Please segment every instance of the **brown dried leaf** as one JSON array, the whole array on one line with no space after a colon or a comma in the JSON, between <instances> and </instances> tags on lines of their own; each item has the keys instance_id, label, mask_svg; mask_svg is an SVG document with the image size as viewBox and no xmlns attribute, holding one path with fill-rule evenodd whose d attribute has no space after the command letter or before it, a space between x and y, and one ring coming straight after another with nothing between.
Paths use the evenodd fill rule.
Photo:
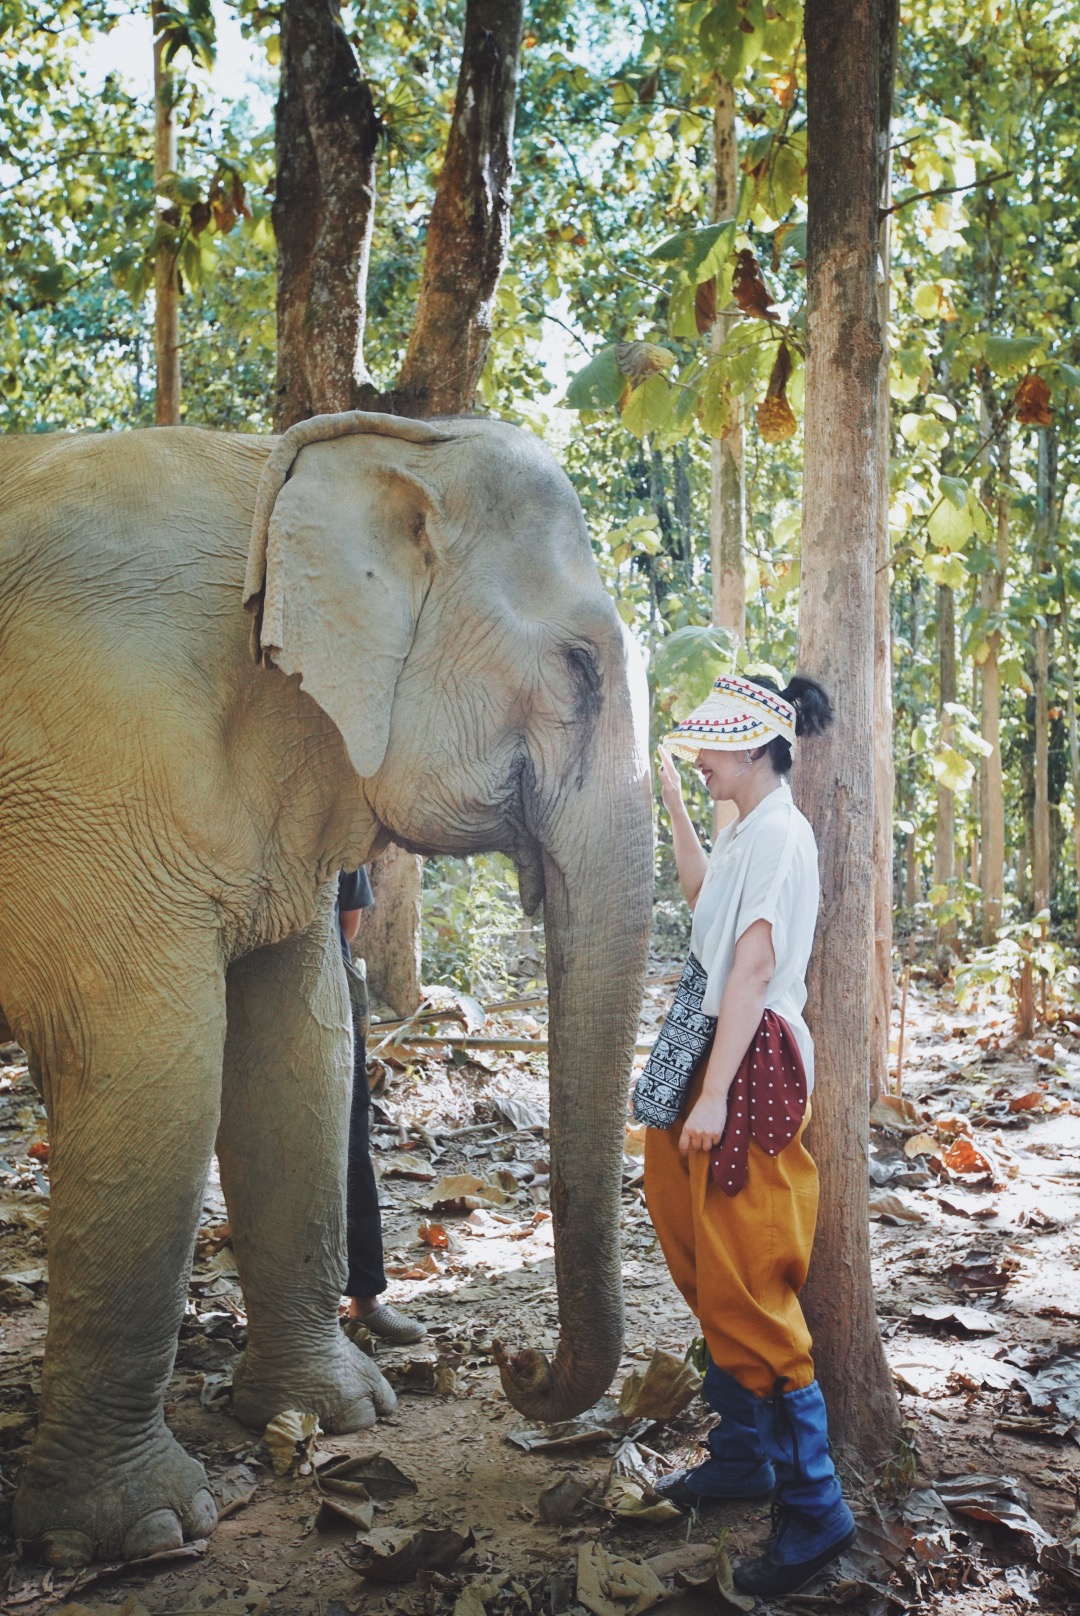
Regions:
<instances>
[{"instance_id":1,"label":"brown dried leaf","mask_svg":"<svg viewBox=\"0 0 1080 1616\"><path fill-rule=\"evenodd\" d=\"M972 1181L977 1179L992 1182L997 1176L996 1164L988 1149L977 1147L970 1137L961 1134L939 1158L949 1173Z\"/></svg>"},{"instance_id":2,"label":"brown dried leaf","mask_svg":"<svg viewBox=\"0 0 1080 1616\"><path fill-rule=\"evenodd\" d=\"M732 293L739 308L745 315L775 322L780 318L762 275L760 265L751 249L742 249L737 255L732 288Z\"/></svg>"},{"instance_id":3,"label":"brown dried leaf","mask_svg":"<svg viewBox=\"0 0 1080 1616\"><path fill-rule=\"evenodd\" d=\"M701 1377L691 1365L657 1348L644 1373L635 1370L630 1373L622 1386L618 1399L620 1412L628 1419L648 1418L654 1420L670 1419L682 1412L692 1400L701 1385Z\"/></svg>"},{"instance_id":4,"label":"brown dried leaf","mask_svg":"<svg viewBox=\"0 0 1080 1616\"><path fill-rule=\"evenodd\" d=\"M1015 395L1017 424L1047 427L1053 424L1053 418L1049 386L1042 376L1033 373L1022 378Z\"/></svg>"},{"instance_id":5,"label":"brown dried leaf","mask_svg":"<svg viewBox=\"0 0 1080 1616\"><path fill-rule=\"evenodd\" d=\"M696 326L700 335L710 331L715 324L717 316L717 293L715 277L711 277L698 285L695 292L694 312Z\"/></svg>"},{"instance_id":6,"label":"brown dried leaf","mask_svg":"<svg viewBox=\"0 0 1080 1616\"><path fill-rule=\"evenodd\" d=\"M620 371L629 378L633 385L639 384L652 374L665 373L675 365L675 355L668 349L657 344L641 341L616 344L616 360Z\"/></svg>"},{"instance_id":7,"label":"brown dried leaf","mask_svg":"<svg viewBox=\"0 0 1080 1616\"><path fill-rule=\"evenodd\" d=\"M793 436L797 430L796 420L789 404L785 397L766 397L755 409L759 431L764 441L768 443L779 443Z\"/></svg>"},{"instance_id":8,"label":"brown dried leaf","mask_svg":"<svg viewBox=\"0 0 1080 1616\"><path fill-rule=\"evenodd\" d=\"M361 1575L373 1581L396 1583L409 1581L420 1571L443 1570L453 1564L467 1547L471 1547L475 1541L471 1529L464 1535L449 1529L422 1528L411 1534L393 1536L388 1533L373 1533L366 1546L372 1555L367 1563L358 1567Z\"/></svg>"},{"instance_id":9,"label":"brown dried leaf","mask_svg":"<svg viewBox=\"0 0 1080 1616\"><path fill-rule=\"evenodd\" d=\"M910 1159L922 1155L931 1155L937 1152L940 1142L933 1136L925 1132L921 1132L908 1138L903 1147L905 1156Z\"/></svg>"},{"instance_id":10,"label":"brown dried leaf","mask_svg":"<svg viewBox=\"0 0 1080 1616\"><path fill-rule=\"evenodd\" d=\"M881 1095L875 1102L870 1113L870 1122L872 1126L904 1134L918 1133L924 1129L922 1110L911 1101L895 1095Z\"/></svg>"},{"instance_id":11,"label":"brown dried leaf","mask_svg":"<svg viewBox=\"0 0 1080 1616\"><path fill-rule=\"evenodd\" d=\"M421 1242L437 1249L448 1249L450 1244L450 1238L445 1228L440 1224L425 1220L419 1225L417 1233Z\"/></svg>"},{"instance_id":12,"label":"brown dried leaf","mask_svg":"<svg viewBox=\"0 0 1080 1616\"><path fill-rule=\"evenodd\" d=\"M892 1191L886 1191L871 1197L869 1204L870 1217L887 1219L898 1222L923 1223L927 1215L903 1199L899 1193Z\"/></svg>"},{"instance_id":13,"label":"brown dried leaf","mask_svg":"<svg viewBox=\"0 0 1080 1616\"><path fill-rule=\"evenodd\" d=\"M1037 1109L1043 1104L1045 1097L1045 1090L1039 1088L1030 1092L1014 1096L1008 1101L1008 1107L1010 1111L1015 1112Z\"/></svg>"}]
</instances>

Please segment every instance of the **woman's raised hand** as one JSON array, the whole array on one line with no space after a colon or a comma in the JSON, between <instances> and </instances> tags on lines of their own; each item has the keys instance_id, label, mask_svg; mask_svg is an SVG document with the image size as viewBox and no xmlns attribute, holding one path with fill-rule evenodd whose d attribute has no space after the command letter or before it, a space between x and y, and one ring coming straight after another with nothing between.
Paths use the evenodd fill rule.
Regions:
<instances>
[{"instance_id":1,"label":"woman's raised hand","mask_svg":"<svg viewBox=\"0 0 1080 1616\"><path fill-rule=\"evenodd\" d=\"M661 786L662 799L669 814L675 813L677 809L683 805L683 797L681 780L671 755L662 746L658 748L659 761L657 771Z\"/></svg>"}]
</instances>

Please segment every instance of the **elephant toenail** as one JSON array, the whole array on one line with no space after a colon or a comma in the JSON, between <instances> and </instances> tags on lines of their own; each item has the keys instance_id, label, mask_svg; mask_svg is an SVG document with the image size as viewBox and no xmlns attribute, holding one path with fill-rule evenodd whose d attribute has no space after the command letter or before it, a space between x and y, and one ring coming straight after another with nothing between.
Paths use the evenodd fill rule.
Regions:
<instances>
[{"instance_id":1,"label":"elephant toenail","mask_svg":"<svg viewBox=\"0 0 1080 1616\"><path fill-rule=\"evenodd\" d=\"M188 1536L195 1538L205 1538L212 1533L217 1523L218 1515L216 1503L210 1491L204 1488L196 1493L185 1513L185 1526Z\"/></svg>"},{"instance_id":2,"label":"elephant toenail","mask_svg":"<svg viewBox=\"0 0 1080 1616\"><path fill-rule=\"evenodd\" d=\"M125 1560L135 1560L144 1558L150 1555L178 1548L183 1545L184 1537L179 1518L173 1510L163 1508L144 1515L129 1531L123 1543L122 1555Z\"/></svg>"},{"instance_id":3,"label":"elephant toenail","mask_svg":"<svg viewBox=\"0 0 1080 1616\"><path fill-rule=\"evenodd\" d=\"M45 1563L57 1569L68 1569L86 1566L94 1557L95 1549L93 1541L87 1534L77 1530L60 1530L43 1534L40 1543L40 1556Z\"/></svg>"}]
</instances>

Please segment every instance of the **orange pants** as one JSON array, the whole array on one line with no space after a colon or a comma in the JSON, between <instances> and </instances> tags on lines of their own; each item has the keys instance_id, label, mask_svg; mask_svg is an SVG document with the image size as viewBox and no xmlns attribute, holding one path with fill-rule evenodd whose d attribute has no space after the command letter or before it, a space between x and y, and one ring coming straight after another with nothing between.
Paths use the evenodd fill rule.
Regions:
<instances>
[{"instance_id":1,"label":"orange pants","mask_svg":"<svg viewBox=\"0 0 1080 1616\"><path fill-rule=\"evenodd\" d=\"M692 1151L684 1158L678 1150L681 1120L667 1129L646 1128L644 1188L649 1212L672 1278L699 1321L713 1362L756 1396L771 1396L777 1379L784 1376L786 1392L804 1387L815 1379L809 1332L797 1297L806 1277L814 1237L818 1200L817 1168L802 1141L808 1115L797 1136L774 1159L750 1138L747 1183L733 1198L709 1179L709 1152ZM701 1086L700 1074L691 1087L684 1115L694 1103Z\"/></svg>"}]
</instances>

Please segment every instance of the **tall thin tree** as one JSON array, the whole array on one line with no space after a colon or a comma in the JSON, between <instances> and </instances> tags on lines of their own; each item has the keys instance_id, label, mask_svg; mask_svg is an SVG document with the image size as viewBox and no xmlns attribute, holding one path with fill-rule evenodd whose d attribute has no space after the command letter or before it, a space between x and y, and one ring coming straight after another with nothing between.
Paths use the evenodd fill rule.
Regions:
<instances>
[{"instance_id":1,"label":"tall thin tree","mask_svg":"<svg viewBox=\"0 0 1080 1616\"><path fill-rule=\"evenodd\" d=\"M465 413L471 409L490 340L494 295L508 249L514 119L524 0L467 0L461 60L451 130L428 227L422 286L401 375L383 392L372 382L364 362L365 294L374 218L378 121L370 88L331 0L286 0L282 7L282 65L276 129L277 189L272 219L279 246L278 281L279 360L278 425L283 428L314 413L355 408L421 415ZM392 847L371 866L377 904L365 917L358 942L369 962L374 991L402 1014L413 1010L419 999L420 864L413 855Z\"/></svg>"},{"instance_id":2,"label":"tall thin tree","mask_svg":"<svg viewBox=\"0 0 1080 1616\"><path fill-rule=\"evenodd\" d=\"M808 159L808 299L804 493L800 603L800 666L831 689L838 723L798 761L797 794L817 833L821 857L823 902L807 1006L817 1048L818 1087L814 1097L813 1146L821 1169L822 1211L806 1300L835 1436L867 1461L888 1452L899 1424L896 1399L880 1339L870 1279L867 1173L872 973L867 970L874 942L874 684L876 579L882 539L880 376L886 358L879 292L879 69L883 20L882 0L809 0L806 10Z\"/></svg>"}]
</instances>

